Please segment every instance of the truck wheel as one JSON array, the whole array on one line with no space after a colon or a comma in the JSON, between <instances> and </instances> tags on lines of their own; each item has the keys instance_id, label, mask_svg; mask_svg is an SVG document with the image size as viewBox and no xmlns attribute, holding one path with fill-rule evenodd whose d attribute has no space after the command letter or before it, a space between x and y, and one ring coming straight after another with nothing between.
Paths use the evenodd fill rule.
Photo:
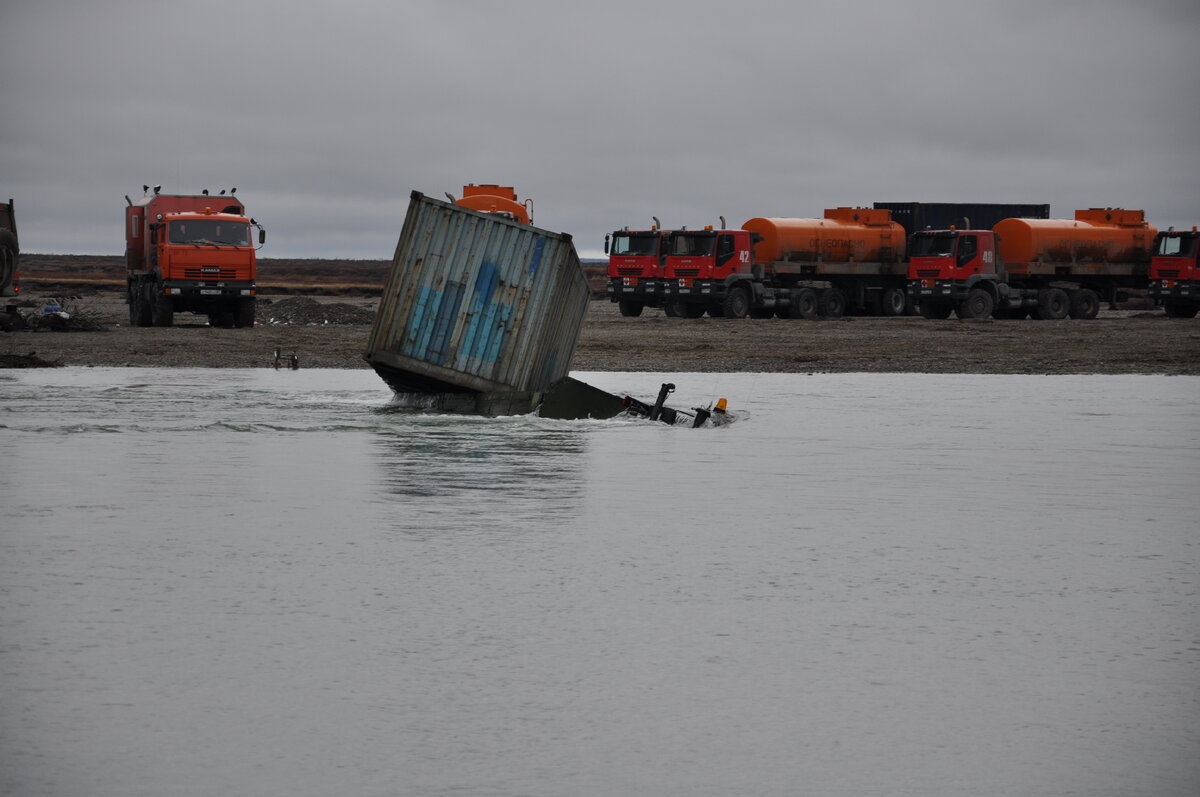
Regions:
<instances>
[{"instance_id":1,"label":"truck wheel","mask_svg":"<svg viewBox=\"0 0 1200 797\"><path fill-rule=\"evenodd\" d=\"M682 313L679 311L680 303L674 300L668 300L664 302L663 307L664 314L668 317L674 318L681 317Z\"/></svg>"},{"instance_id":2,"label":"truck wheel","mask_svg":"<svg viewBox=\"0 0 1200 797\"><path fill-rule=\"evenodd\" d=\"M1098 294L1090 289L1081 289L1072 293L1069 298L1069 316L1074 319L1089 320L1097 318L1100 308L1100 300Z\"/></svg>"},{"instance_id":3,"label":"truck wheel","mask_svg":"<svg viewBox=\"0 0 1200 797\"><path fill-rule=\"evenodd\" d=\"M960 319L985 319L990 317L994 309L994 300L990 293L981 288L974 288L969 291L967 297L956 307L956 313Z\"/></svg>"},{"instance_id":4,"label":"truck wheel","mask_svg":"<svg viewBox=\"0 0 1200 797\"><path fill-rule=\"evenodd\" d=\"M139 282L130 286L129 291L130 325L136 327L147 327L152 325L152 314L145 287Z\"/></svg>"},{"instance_id":5,"label":"truck wheel","mask_svg":"<svg viewBox=\"0 0 1200 797\"><path fill-rule=\"evenodd\" d=\"M621 299L618 303L620 314L624 317L637 317L642 314L644 306L643 302Z\"/></svg>"},{"instance_id":6,"label":"truck wheel","mask_svg":"<svg viewBox=\"0 0 1200 797\"><path fill-rule=\"evenodd\" d=\"M788 317L795 319L815 319L819 313L817 292L809 288L803 288L792 291L790 307L788 309Z\"/></svg>"},{"instance_id":7,"label":"truck wheel","mask_svg":"<svg viewBox=\"0 0 1200 797\"><path fill-rule=\"evenodd\" d=\"M724 315L728 318L740 319L748 317L751 307L751 299L750 292L747 286L743 284L736 284L731 286L724 299L723 304Z\"/></svg>"},{"instance_id":8,"label":"truck wheel","mask_svg":"<svg viewBox=\"0 0 1200 797\"><path fill-rule=\"evenodd\" d=\"M1070 307L1070 303L1065 291L1057 288L1048 288L1038 292L1038 304L1036 312L1036 317L1042 320L1060 320L1067 317Z\"/></svg>"},{"instance_id":9,"label":"truck wheel","mask_svg":"<svg viewBox=\"0 0 1200 797\"><path fill-rule=\"evenodd\" d=\"M844 293L839 288L830 288L821 290L818 301L819 315L831 318L838 318L844 316L847 308L847 301Z\"/></svg>"},{"instance_id":10,"label":"truck wheel","mask_svg":"<svg viewBox=\"0 0 1200 797\"><path fill-rule=\"evenodd\" d=\"M896 287L891 287L883 290L881 297L881 307L882 315L888 317L904 316L907 308L907 297L903 289Z\"/></svg>"},{"instance_id":11,"label":"truck wheel","mask_svg":"<svg viewBox=\"0 0 1200 797\"><path fill-rule=\"evenodd\" d=\"M15 272L19 251L16 237L8 230L0 228L0 294L7 295Z\"/></svg>"},{"instance_id":12,"label":"truck wheel","mask_svg":"<svg viewBox=\"0 0 1200 797\"><path fill-rule=\"evenodd\" d=\"M1195 304L1190 304L1178 302L1166 302L1164 307L1167 317L1188 319L1196 317L1199 307Z\"/></svg>"},{"instance_id":13,"label":"truck wheel","mask_svg":"<svg viewBox=\"0 0 1200 797\"><path fill-rule=\"evenodd\" d=\"M244 298L240 299L235 313L234 326L239 327L254 327L256 311L256 298Z\"/></svg>"},{"instance_id":14,"label":"truck wheel","mask_svg":"<svg viewBox=\"0 0 1200 797\"><path fill-rule=\"evenodd\" d=\"M927 319L936 320L947 319L952 311L951 305L947 303L928 302L924 302L919 305L920 314Z\"/></svg>"},{"instance_id":15,"label":"truck wheel","mask_svg":"<svg viewBox=\"0 0 1200 797\"><path fill-rule=\"evenodd\" d=\"M149 294L147 302L150 308L151 325L157 327L169 327L173 325L174 307L170 299L164 295L159 284L150 284L147 289Z\"/></svg>"}]
</instances>

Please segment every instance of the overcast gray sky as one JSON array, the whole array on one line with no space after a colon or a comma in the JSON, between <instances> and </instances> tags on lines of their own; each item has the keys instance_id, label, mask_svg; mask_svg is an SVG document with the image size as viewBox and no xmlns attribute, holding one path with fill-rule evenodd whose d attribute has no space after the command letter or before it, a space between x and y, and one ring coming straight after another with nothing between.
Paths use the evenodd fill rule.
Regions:
<instances>
[{"instance_id":1,"label":"overcast gray sky","mask_svg":"<svg viewBox=\"0 0 1200 797\"><path fill-rule=\"evenodd\" d=\"M391 258L412 189L440 198L470 182L514 185L521 197L533 197L536 225L572 234L582 256L598 256L605 232L625 226L715 224L722 214L733 227L755 216L819 217L826 207L888 201L1050 203L1053 216L1070 218L1077 207L1141 207L1158 227L1200 225L1200 5L1190 0L895 0L743 2L523 2L159 2L0 0L0 195L16 198L23 252L121 254L124 195L141 196L143 183L187 193L231 187L269 231L264 257Z\"/></svg>"}]
</instances>

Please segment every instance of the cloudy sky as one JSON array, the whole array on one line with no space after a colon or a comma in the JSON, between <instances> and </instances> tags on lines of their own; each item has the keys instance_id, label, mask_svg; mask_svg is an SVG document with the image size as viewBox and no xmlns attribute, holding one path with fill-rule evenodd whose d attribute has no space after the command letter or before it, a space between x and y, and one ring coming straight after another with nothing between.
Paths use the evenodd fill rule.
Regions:
<instances>
[{"instance_id":1,"label":"cloudy sky","mask_svg":"<svg viewBox=\"0 0 1200 797\"><path fill-rule=\"evenodd\" d=\"M533 201L536 225L573 235L582 256L598 256L606 231L645 226L656 216L667 226L737 225L754 216L820 216L826 207L888 201L1050 203L1054 217L1071 217L1076 207L1141 207L1158 227L1200 224L1200 5L1191 0L899 0L740 2L569 2L562 0L363 2L76 2L0 0L0 195L16 198L23 252L121 254L124 197L157 183L168 193L232 187L269 232L265 257L391 258L411 190L440 198L470 182L508 184Z\"/></svg>"}]
</instances>

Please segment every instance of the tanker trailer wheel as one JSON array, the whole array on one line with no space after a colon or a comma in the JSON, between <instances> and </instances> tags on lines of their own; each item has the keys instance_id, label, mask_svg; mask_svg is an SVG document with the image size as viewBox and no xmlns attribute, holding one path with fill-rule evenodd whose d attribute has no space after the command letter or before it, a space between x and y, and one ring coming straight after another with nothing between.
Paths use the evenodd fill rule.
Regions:
<instances>
[{"instance_id":1,"label":"tanker trailer wheel","mask_svg":"<svg viewBox=\"0 0 1200 797\"><path fill-rule=\"evenodd\" d=\"M990 293L980 288L972 288L968 293L966 298L955 308L956 313L960 319L985 319L990 317L994 309L994 300Z\"/></svg>"},{"instance_id":2,"label":"tanker trailer wheel","mask_svg":"<svg viewBox=\"0 0 1200 797\"><path fill-rule=\"evenodd\" d=\"M839 288L829 288L821 291L819 296L818 305L820 315L831 318L839 318L845 315L847 307L847 300L845 295Z\"/></svg>"},{"instance_id":3,"label":"tanker trailer wheel","mask_svg":"<svg viewBox=\"0 0 1200 797\"><path fill-rule=\"evenodd\" d=\"M637 317L641 316L644 307L644 303L638 301L622 299L618 303L620 314L624 317Z\"/></svg>"},{"instance_id":4,"label":"tanker trailer wheel","mask_svg":"<svg viewBox=\"0 0 1200 797\"><path fill-rule=\"evenodd\" d=\"M1074 319L1090 320L1097 318L1100 308L1100 300L1098 294L1090 289L1081 289L1072 293L1069 298L1069 316Z\"/></svg>"},{"instance_id":5,"label":"tanker trailer wheel","mask_svg":"<svg viewBox=\"0 0 1200 797\"><path fill-rule=\"evenodd\" d=\"M1070 303L1065 291L1057 288L1048 288L1038 292L1038 304L1035 317L1042 320L1060 320L1067 317L1070 307Z\"/></svg>"},{"instance_id":6,"label":"tanker trailer wheel","mask_svg":"<svg viewBox=\"0 0 1200 797\"><path fill-rule=\"evenodd\" d=\"M812 288L803 288L798 290L793 290L791 294L791 302L788 308L788 317L794 319L815 319L819 314L818 296Z\"/></svg>"},{"instance_id":7,"label":"tanker trailer wheel","mask_svg":"<svg viewBox=\"0 0 1200 797\"><path fill-rule=\"evenodd\" d=\"M749 314L752 302L748 286L739 283L731 286L724 299L723 304L724 315L728 318L739 319L746 318Z\"/></svg>"}]
</instances>

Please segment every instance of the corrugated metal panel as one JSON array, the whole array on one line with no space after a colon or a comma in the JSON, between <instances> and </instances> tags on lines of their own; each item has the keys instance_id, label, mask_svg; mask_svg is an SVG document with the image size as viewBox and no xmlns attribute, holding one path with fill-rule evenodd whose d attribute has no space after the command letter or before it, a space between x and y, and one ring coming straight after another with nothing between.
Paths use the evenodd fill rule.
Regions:
<instances>
[{"instance_id":1,"label":"corrugated metal panel","mask_svg":"<svg viewBox=\"0 0 1200 797\"><path fill-rule=\"evenodd\" d=\"M1049 204L955 203L885 202L875 202L873 208L890 210L893 220L905 228L908 235L927 229L942 230L953 226L963 230L968 224L971 229L989 230L998 222L1007 218L1049 218Z\"/></svg>"},{"instance_id":2,"label":"corrugated metal panel","mask_svg":"<svg viewBox=\"0 0 1200 797\"><path fill-rule=\"evenodd\" d=\"M591 295L570 235L552 233L492 214L473 211L413 192L385 290L371 332L365 359L398 391L432 393L461 392L539 394L568 373Z\"/></svg>"}]
</instances>

